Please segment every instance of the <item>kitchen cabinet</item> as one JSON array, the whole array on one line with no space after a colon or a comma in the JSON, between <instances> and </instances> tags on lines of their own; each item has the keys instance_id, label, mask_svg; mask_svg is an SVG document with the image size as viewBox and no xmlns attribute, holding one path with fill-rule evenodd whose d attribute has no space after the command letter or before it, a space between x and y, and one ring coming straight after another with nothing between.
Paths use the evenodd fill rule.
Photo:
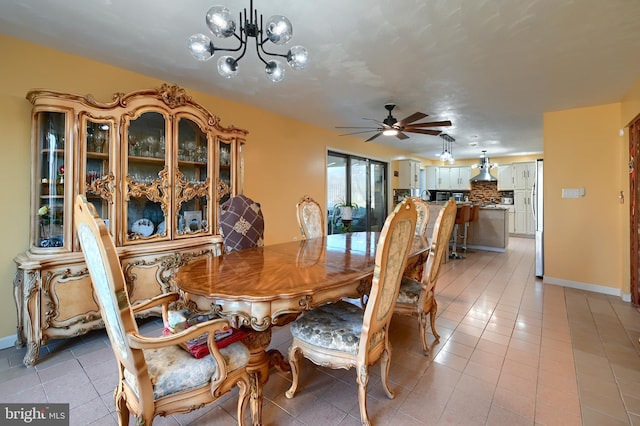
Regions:
<instances>
[{"instance_id":1,"label":"kitchen cabinet","mask_svg":"<svg viewBox=\"0 0 640 426\"><path fill-rule=\"evenodd\" d=\"M435 167L436 170L434 174L437 176L437 187L432 189L447 190L470 190L470 177L471 171L470 167Z\"/></svg>"},{"instance_id":2,"label":"kitchen cabinet","mask_svg":"<svg viewBox=\"0 0 640 426\"><path fill-rule=\"evenodd\" d=\"M497 187L497 191L509 191L514 189L512 166L511 164L505 165L498 166Z\"/></svg>"},{"instance_id":3,"label":"kitchen cabinet","mask_svg":"<svg viewBox=\"0 0 640 426\"><path fill-rule=\"evenodd\" d=\"M179 87L164 84L160 88L115 94L109 102L99 102L92 97L44 90L29 91L26 98L32 103L31 220L29 249L15 257L14 297L18 314L17 347L27 346L24 363L31 366L37 362L40 347L52 339L75 337L104 326L92 289L91 283L73 226L73 205L77 194L83 194L94 205L115 242L123 266L130 302L136 304L173 289L170 278L175 268L194 258L219 252L221 239L217 234L219 205L230 197L242 192L244 144L247 132L238 128L220 126L220 119L195 102Z\"/></svg>"},{"instance_id":4,"label":"kitchen cabinet","mask_svg":"<svg viewBox=\"0 0 640 426\"><path fill-rule=\"evenodd\" d=\"M507 212L508 223L507 226L508 233L513 234L515 233L515 206L513 205L501 204L500 207L504 208Z\"/></svg>"},{"instance_id":5,"label":"kitchen cabinet","mask_svg":"<svg viewBox=\"0 0 640 426\"><path fill-rule=\"evenodd\" d=\"M515 234L530 235L534 235L534 223L532 207L532 195L531 190L514 190L514 199L515 217L514 232Z\"/></svg>"},{"instance_id":6,"label":"kitchen cabinet","mask_svg":"<svg viewBox=\"0 0 640 426\"><path fill-rule=\"evenodd\" d=\"M420 189L420 162L413 160L401 160L398 162L399 172L399 189Z\"/></svg>"},{"instance_id":7,"label":"kitchen cabinet","mask_svg":"<svg viewBox=\"0 0 640 426\"><path fill-rule=\"evenodd\" d=\"M438 181L439 179L439 168L435 166L425 166L425 171L426 189L431 190L439 189Z\"/></svg>"},{"instance_id":8,"label":"kitchen cabinet","mask_svg":"<svg viewBox=\"0 0 640 426\"><path fill-rule=\"evenodd\" d=\"M524 162L520 163L512 163L512 170L514 186L513 189L518 190L522 189L527 190L531 189L535 180L536 166L536 162Z\"/></svg>"},{"instance_id":9,"label":"kitchen cabinet","mask_svg":"<svg viewBox=\"0 0 640 426\"><path fill-rule=\"evenodd\" d=\"M471 171L470 167L450 167L450 185L452 190L471 190L470 183Z\"/></svg>"},{"instance_id":10,"label":"kitchen cabinet","mask_svg":"<svg viewBox=\"0 0 640 426\"><path fill-rule=\"evenodd\" d=\"M438 167L438 189L443 190L451 190L451 168L447 167Z\"/></svg>"}]
</instances>

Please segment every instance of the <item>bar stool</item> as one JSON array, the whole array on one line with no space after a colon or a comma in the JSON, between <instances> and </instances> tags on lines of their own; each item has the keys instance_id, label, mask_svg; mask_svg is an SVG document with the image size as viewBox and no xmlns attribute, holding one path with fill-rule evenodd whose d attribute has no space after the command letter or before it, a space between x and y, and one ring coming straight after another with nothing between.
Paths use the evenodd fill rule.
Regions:
<instances>
[{"instance_id":1,"label":"bar stool","mask_svg":"<svg viewBox=\"0 0 640 426\"><path fill-rule=\"evenodd\" d=\"M476 204L477 205L472 205L471 208L470 212L469 219L465 224L464 235L464 241L462 250L466 253L467 251L467 240L468 230L472 223L477 222L479 216L479 212L480 206Z\"/></svg>"},{"instance_id":2,"label":"bar stool","mask_svg":"<svg viewBox=\"0 0 640 426\"><path fill-rule=\"evenodd\" d=\"M452 234L452 250L449 257L455 259L460 259L464 258L457 253L457 242L459 237L460 224L463 228L463 242L466 247L466 229L465 225L469 222L471 211L471 207L468 205L462 205L458 207L454 224L454 228Z\"/></svg>"}]
</instances>

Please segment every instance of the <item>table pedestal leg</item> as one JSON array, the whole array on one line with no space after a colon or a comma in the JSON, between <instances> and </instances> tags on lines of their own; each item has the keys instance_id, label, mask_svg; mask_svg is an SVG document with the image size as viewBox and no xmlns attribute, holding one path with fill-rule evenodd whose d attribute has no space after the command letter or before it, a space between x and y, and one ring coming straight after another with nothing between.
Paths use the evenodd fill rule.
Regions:
<instances>
[{"instance_id":1,"label":"table pedestal leg","mask_svg":"<svg viewBox=\"0 0 640 426\"><path fill-rule=\"evenodd\" d=\"M271 340L271 329L260 332L251 330L248 336L241 341L249 348L250 356L247 366L247 371L251 377L251 392L250 405L252 417L252 424L255 426L263 424L262 423L263 385L267 382L269 374L269 360L265 351L269 345Z\"/></svg>"}]
</instances>

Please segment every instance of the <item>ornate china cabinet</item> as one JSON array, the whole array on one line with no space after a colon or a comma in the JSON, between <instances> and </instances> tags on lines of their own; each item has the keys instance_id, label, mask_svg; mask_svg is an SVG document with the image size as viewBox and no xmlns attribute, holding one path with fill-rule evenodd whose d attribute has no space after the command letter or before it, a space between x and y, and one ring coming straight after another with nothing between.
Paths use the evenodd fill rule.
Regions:
<instances>
[{"instance_id":1,"label":"ornate china cabinet","mask_svg":"<svg viewBox=\"0 0 640 426\"><path fill-rule=\"evenodd\" d=\"M117 246L129 288L129 297L134 304L173 289L169 278L176 267L195 257L217 252L221 238L216 235L218 206L231 196L242 193L243 171L243 151L247 130L220 126L220 119L192 100L181 87L164 84L161 88L114 94L111 102L99 102L89 95L83 96L44 90L31 90L26 97L32 104L32 183L30 249L15 258L17 270L14 282L14 294L18 318L16 347L28 346L24 361L29 367L37 362L40 349L48 340L74 337L103 326L88 274L73 227L73 203L77 194L85 194L104 220Z\"/></svg>"}]
</instances>

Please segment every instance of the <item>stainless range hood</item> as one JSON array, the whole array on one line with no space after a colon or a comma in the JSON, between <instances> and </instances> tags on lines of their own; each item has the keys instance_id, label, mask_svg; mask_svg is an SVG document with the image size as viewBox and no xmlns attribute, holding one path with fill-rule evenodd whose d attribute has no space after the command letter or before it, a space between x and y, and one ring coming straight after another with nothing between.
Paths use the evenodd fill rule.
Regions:
<instances>
[{"instance_id":1,"label":"stainless range hood","mask_svg":"<svg viewBox=\"0 0 640 426\"><path fill-rule=\"evenodd\" d=\"M492 166L489 161L489 158L485 156L486 151L482 151L483 155L480 158L480 163L478 167L480 172L479 174L471 178L469 182L497 182L497 178L490 174L490 170Z\"/></svg>"}]
</instances>

